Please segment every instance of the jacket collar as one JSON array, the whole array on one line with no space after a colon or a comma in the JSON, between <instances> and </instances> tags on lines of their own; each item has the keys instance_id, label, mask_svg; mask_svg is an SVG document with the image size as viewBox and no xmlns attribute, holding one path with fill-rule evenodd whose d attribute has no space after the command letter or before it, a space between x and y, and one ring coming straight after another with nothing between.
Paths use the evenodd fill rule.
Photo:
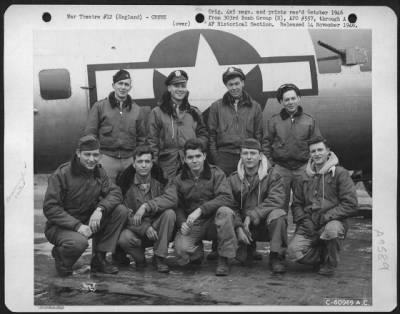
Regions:
<instances>
[{"instance_id":1,"label":"jacket collar","mask_svg":"<svg viewBox=\"0 0 400 314\"><path fill-rule=\"evenodd\" d=\"M83 166L82 165L79 160L78 156L75 153L71 161L71 171L72 175L77 176L88 176L92 174L97 178L100 178L100 169L98 169L102 166L99 164L93 169L95 170L89 170Z\"/></svg>"},{"instance_id":2,"label":"jacket collar","mask_svg":"<svg viewBox=\"0 0 400 314\"><path fill-rule=\"evenodd\" d=\"M331 172L333 177L335 174L335 169L339 162L338 157L332 152L330 152L327 160L323 167L317 172L315 171L315 167L314 163L311 158L309 160L306 168L306 172L309 177L311 177L318 174L323 175L328 174L326 173Z\"/></svg>"},{"instance_id":3,"label":"jacket collar","mask_svg":"<svg viewBox=\"0 0 400 314\"><path fill-rule=\"evenodd\" d=\"M281 115L282 120L285 120L289 118L290 116L290 115L284 107L280 112L280 117ZM303 111L303 108L300 106L299 105L296 112L293 116L293 117L297 117L301 115L302 115Z\"/></svg>"},{"instance_id":4,"label":"jacket collar","mask_svg":"<svg viewBox=\"0 0 400 314\"><path fill-rule=\"evenodd\" d=\"M202 173L201 172L200 177L201 179L210 180L211 178L211 170L210 166L207 161L204 161L204 167ZM184 180L192 179L193 177L189 167L188 167L186 163L184 163L182 167L181 174L181 179Z\"/></svg>"},{"instance_id":5,"label":"jacket collar","mask_svg":"<svg viewBox=\"0 0 400 314\"><path fill-rule=\"evenodd\" d=\"M119 107L119 103L116 98L115 96L115 92L111 92L108 97L110 104L112 108ZM130 95L128 93L127 97L123 103L123 108L125 108L125 107L130 111L132 107L132 99Z\"/></svg>"},{"instance_id":6,"label":"jacket collar","mask_svg":"<svg viewBox=\"0 0 400 314\"><path fill-rule=\"evenodd\" d=\"M130 187L134 182L135 175L136 171L132 164L126 168L123 172L117 179L117 184L121 189L123 196L127 192ZM163 185L165 185L168 181L168 179L164 177L163 171L162 170L158 165L154 163L152 168L151 171L151 178L159 182Z\"/></svg>"},{"instance_id":7,"label":"jacket collar","mask_svg":"<svg viewBox=\"0 0 400 314\"><path fill-rule=\"evenodd\" d=\"M251 107L252 104L250 95L245 91L243 90L241 99L239 100L239 104L244 105ZM223 97L222 99L222 103L225 105L229 105L234 103L235 100L234 99L230 94L229 92L226 92Z\"/></svg>"}]
</instances>

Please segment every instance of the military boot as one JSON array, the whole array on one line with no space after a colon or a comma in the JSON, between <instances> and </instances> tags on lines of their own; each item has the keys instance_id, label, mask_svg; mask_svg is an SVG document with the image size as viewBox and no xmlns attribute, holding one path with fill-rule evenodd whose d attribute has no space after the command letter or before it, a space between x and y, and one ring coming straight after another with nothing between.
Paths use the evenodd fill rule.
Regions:
<instances>
[{"instance_id":1,"label":"military boot","mask_svg":"<svg viewBox=\"0 0 400 314\"><path fill-rule=\"evenodd\" d=\"M226 257L218 256L218 259L216 271L216 276L227 276L229 273L229 269L228 260Z\"/></svg>"},{"instance_id":2,"label":"military boot","mask_svg":"<svg viewBox=\"0 0 400 314\"><path fill-rule=\"evenodd\" d=\"M284 258L280 256L277 252L270 252L269 259L269 264L271 269L273 273L284 273L286 272L286 268L283 262Z\"/></svg>"},{"instance_id":3,"label":"military boot","mask_svg":"<svg viewBox=\"0 0 400 314\"><path fill-rule=\"evenodd\" d=\"M94 256L91 261L91 271L94 272L99 272L107 274L114 274L118 273L119 269L115 266L110 263L106 260L106 253L104 252L96 252Z\"/></svg>"}]
</instances>

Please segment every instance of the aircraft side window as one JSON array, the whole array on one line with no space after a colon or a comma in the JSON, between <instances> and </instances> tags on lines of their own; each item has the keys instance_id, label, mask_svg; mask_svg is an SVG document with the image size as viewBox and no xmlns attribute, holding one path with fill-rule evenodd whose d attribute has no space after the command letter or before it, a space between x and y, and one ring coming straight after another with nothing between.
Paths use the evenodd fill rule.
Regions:
<instances>
[{"instance_id":1,"label":"aircraft side window","mask_svg":"<svg viewBox=\"0 0 400 314\"><path fill-rule=\"evenodd\" d=\"M47 69L39 72L39 76L40 92L42 98L46 100L65 99L71 97L71 88L70 75L68 70L64 69Z\"/></svg>"}]
</instances>

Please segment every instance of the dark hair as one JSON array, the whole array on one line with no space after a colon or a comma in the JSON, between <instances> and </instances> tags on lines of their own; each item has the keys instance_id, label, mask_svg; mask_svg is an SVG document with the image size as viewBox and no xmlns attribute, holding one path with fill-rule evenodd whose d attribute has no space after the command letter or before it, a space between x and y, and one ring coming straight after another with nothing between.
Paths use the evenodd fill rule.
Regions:
<instances>
[{"instance_id":1,"label":"dark hair","mask_svg":"<svg viewBox=\"0 0 400 314\"><path fill-rule=\"evenodd\" d=\"M324 143L327 148L329 148L328 143L327 145L327 140L321 136L315 136L311 138L307 141L308 147L309 147L314 144L321 143L321 142Z\"/></svg>"},{"instance_id":2,"label":"dark hair","mask_svg":"<svg viewBox=\"0 0 400 314\"><path fill-rule=\"evenodd\" d=\"M154 157L154 153L150 146L148 145L145 145L137 147L134 153L134 159L136 159L136 157L139 157L144 154L151 154L152 160Z\"/></svg>"},{"instance_id":3,"label":"dark hair","mask_svg":"<svg viewBox=\"0 0 400 314\"><path fill-rule=\"evenodd\" d=\"M279 87L276 94L276 99L277 97L278 102L282 101L283 96L287 91L294 90L297 96L301 96L300 90L299 89L295 84L287 83L288 84L284 84Z\"/></svg>"},{"instance_id":4,"label":"dark hair","mask_svg":"<svg viewBox=\"0 0 400 314\"><path fill-rule=\"evenodd\" d=\"M194 138L187 140L184 145L184 148L183 148L185 156L188 149L192 150L201 149L199 150L203 153L206 153L206 149L204 143L203 145L203 141L197 138Z\"/></svg>"}]
</instances>

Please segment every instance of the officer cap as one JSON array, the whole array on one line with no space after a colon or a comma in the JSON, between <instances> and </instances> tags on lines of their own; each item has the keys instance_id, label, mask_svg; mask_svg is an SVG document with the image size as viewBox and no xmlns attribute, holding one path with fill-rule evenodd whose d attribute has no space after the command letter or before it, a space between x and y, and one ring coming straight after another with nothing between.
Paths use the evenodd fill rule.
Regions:
<instances>
[{"instance_id":1,"label":"officer cap","mask_svg":"<svg viewBox=\"0 0 400 314\"><path fill-rule=\"evenodd\" d=\"M100 145L98 140L97 139L94 135L85 135L79 139L78 147L79 151L89 151L99 149Z\"/></svg>"},{"instance_id":2,"label":"officer cap","mask_svg":"<svg viewBox=\"0 0 400 314\"><path fill-rule=\"evenodd\" d=\"M258 149L256 150L261 151L261 145L259 141L253 138L246 138L248 139L244 139L241 144L241 149Z\"/></svg>"},{"instance_id":3,"label":"officer cap","mask_svg":"<svg viewBox=\"0 0 400 314\"><path fill-rule=\"evenodd\" d=\"M243 72L240 68L234 67L229 67L223 74L222 78L225 85L229 79L236 77L240 77L243 81L245 80L245 76Z\"/></svg>"},{"instance_id":4,"label":"officer cap","mask_svg":"<svg viewBox=\"0 0 400 314\"><path fill-rule=\"evenodd\" d=\"M301 96L301 94L299 89L295 84L287 83L289 84L284 84L279 87L277 91L276 97L279 103L282 100L283 96L283 94L290 90L294 90L296 92L297 96Z\"/></svg>"},{"instance_id":5,"label":"officer cap","mask_svg":"<svg viewBox=\"0 0 400 314\"><path fill-rule=\"evenodd\" d=\"M181 82L185 82L188 81L188 75L185 71L181 70L175 70L169 74L165 81L166 86L176 84Z\"/></svg>"},{"instance_id":6,"label":"officer cap","mask_svg":"<svg viewBox=\"0 0 400 314\"><path fill-rule=\"evenodd\" d=\"M125 70L123 70L122 69L118 71L113 77L113 83L115 83L122 80L129 79L131 78L129 72Z\"/></svg>"}]
</instances>

